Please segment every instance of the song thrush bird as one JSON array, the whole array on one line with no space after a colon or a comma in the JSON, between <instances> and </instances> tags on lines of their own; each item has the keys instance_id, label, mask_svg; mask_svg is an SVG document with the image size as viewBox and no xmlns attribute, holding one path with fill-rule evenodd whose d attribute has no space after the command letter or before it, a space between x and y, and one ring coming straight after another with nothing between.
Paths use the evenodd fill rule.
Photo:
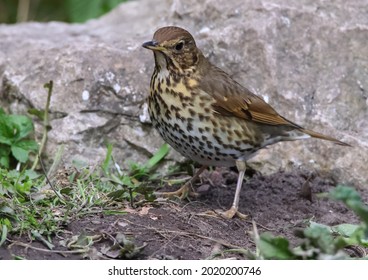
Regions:
<instances>
[{"instance_id":1,"label":"song thrush bird","mask_svg":"<svg viewBox=\"0 0 368 280\"><path fill-rule=\"evenodd\" d=\"M238 213L239 196L246 167L245 162L260 149L277 142L304 139L312 137L332 141L339 145L349 145L336 139L305 129L281 116L268 104L262 99L234 80L226 73L217 67L211 64L197 47L194 39L189 32L179 27L171 26L158 29L154 34L152 41L146 42L142 46L154 52L155 67L150 84L150 94L148 98L149 112L153 125L165 141L181 154L203 165L196 173L191 180L176 192L166 193L168 195L181 195L189 192L191 184L207 166L236 166L239 173L233 206L227 211L222 213L223 217L231 218Z\"/></svg>"}]
</instances>

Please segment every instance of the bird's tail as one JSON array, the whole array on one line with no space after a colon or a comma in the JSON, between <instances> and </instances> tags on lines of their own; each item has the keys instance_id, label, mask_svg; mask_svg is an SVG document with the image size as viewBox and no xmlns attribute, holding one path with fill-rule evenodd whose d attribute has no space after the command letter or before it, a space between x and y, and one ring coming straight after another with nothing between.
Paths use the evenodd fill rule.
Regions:
<instances>
[{"instance_id":1,"label":"bird's tail","mask_svg":"<svg viewBox=\"0 0 368 280\"><path fill-rule=\"evenodd\" d=\"M328 136L315 132L311 130L304 129L300 129L300 131L311 136L311 137L326 140L331 141L335 143L336 144L344 146L348 146L352 147L351 145L336 139L332 137Z\"/></svg>"}]
</instances>

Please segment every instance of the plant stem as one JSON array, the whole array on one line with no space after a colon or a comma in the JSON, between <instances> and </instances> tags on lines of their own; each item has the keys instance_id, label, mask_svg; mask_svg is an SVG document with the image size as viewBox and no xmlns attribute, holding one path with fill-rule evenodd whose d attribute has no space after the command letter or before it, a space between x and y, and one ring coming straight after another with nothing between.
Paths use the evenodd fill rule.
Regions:
<instances>
[{"instance_id":1,"label":"plant stem","mask_svg":"<svg viewBox=\"0 0 368 280\"><path fill-rule=\"evenodd\" d=\"M47 89L48 89L47 99L44 113L43 130L43 134L38 153L31 169L34 170L36 167L39 161L39 157L40 157L44 149L47 139L48 130L49 126L49 111L50 103L53 87L53 82L52 80L50 81L43 86Z\"/></svg>"}]
</instances>

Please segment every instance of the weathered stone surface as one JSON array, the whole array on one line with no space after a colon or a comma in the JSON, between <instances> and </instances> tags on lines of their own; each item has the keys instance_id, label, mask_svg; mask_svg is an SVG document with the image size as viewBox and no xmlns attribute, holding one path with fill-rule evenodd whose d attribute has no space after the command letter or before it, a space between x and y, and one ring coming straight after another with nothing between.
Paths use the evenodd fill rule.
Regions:
<instances>
[{"instance_id":1,"label":"weathered stone surface","mask_svg":"<svg viewBox=\"0 0 368 280\"><path fill-rule=\"evenodd\" d=\"M304 126L336 137L352 144L355 148L343 148L324 141L312 140L277 144L262 151L252 159L252 164L264 172L273 172L281 168L292 168L303 166L334 173L339 181L364 185L368 182L368 7L365 0L344 1L340 0L330 3L320 0L289 1L285 0L263 1L242 0L226 1L215 0L211 1L179 0L170 1L144 0L123 4L106 16L80 25L57 23L31 23L12 25L0 25L0 106L9 108L13 112L25 112L29 107L44 108L46 95L42 85L52 79L55 84L51 105L52 119L47 152L52 156L59 144L64 143L67 147L65 157L66 161L78 156L93 163L103 158L105 154L104 141L115 143L115 156L120 162L133 161L143 161L163 143L148 123L144 105L153 64L152 54L140 47L141 43L149 39L158 27L174 24L187 28L195 36L198 45L213 62L231 74L237 80L264 98L284 116ZM173 153L171 158L179 158Z\"/></svg>"}]
</instances>

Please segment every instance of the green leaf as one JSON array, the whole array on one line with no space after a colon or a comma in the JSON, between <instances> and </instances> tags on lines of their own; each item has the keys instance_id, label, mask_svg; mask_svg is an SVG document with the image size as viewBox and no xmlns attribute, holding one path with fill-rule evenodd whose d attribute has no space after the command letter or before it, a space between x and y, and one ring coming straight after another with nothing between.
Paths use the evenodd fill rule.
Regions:
<instances>
[{"instance_id":1,"label":"green leaf","mask_svg":"<svg viewBox=\"0 0 368 280\"><path fill-rule=\"evenodd\" d=\"M28 169L26 170L25 170L23 174L25 179L32 180L33 180L40 177L40 174L39 174L33 170L32 169Z\"/></svg>"},{"instance_id":2,"label":"green leaf","mask_svg":"<svg viewBox=\"0 0 368 280\"><path fill-rule=\"evenodd\" d=\"M346 202L350 201L361 202L361 198L358 192L353 188L345 186L339 185L338 186L330 191L330 197L336 200Z\"/></svg>"},{"instance_id":3,"label":"green leaf","mask_svg":"<svg viewBox=\"0 0 368 280\"><path fill-rule=\"evenodd\" d=\"M4 224L2 224L1 232L0 243L0 248L3 245L6 240L7 236L8 230L7 226Z\"/></svg>"},{"instance_id":4,"label":"green leaf","mask_svg":"<svg viewBox=\"0 0 368 280\"><path fill-rule=\"evenodd\" d=\"M18 180L20 177L20 172L14 169L15 170L10 170L7 175L8 175L8 177L9 179L13 179Z\"/></svg>"},{"instance_id":5,"label":"green leaf","mask_svg":"<svg viewBox=\"0 0 368 280\"><path fill-rule=\"evenodd\" d=\"M37 116L36 117L39 119L43 121L44 120L45 112L44 110L40 110L33 108L29 109L28 108L28 113L31 115Z\"/></svg>"},{"instance_id":6,"label":"green leaf","mask_svg":"<svg viewBox=\"0 0 368 280\"><path fill-rule=\"evenodd\" d=\"M344 202L351 210L353 210L356 215L358 215L368 229L368 206L362 202L362 200L358 192L353 188L339 185L334 189L329 194L331 198Z\"/></svg>"},{"instance_id":7,"label":"green leaf","mask_svg":"<svg viewBox=\"0 0 368 280\"><path fill-rule=\"evenodd\" d=\"M25 116L17 115L3 115L0 119L0 143L11 145L15 142L26 137L33 129L33 125L31 119Z\"/></svg>"},{"instance_id":8,"label":"green leaf","mask_svg":"<svg viewBox=\"0 0 368 280\"><path fill-rule=\"evenodd\" d=\"M112 181L118 184L132 188L134 187L134 184L132 182L130 177L125 175L121 176L119 176L119 177L113 174L111 176Z\"/></svg>"},{"instance_id":9,"label":"green leaf","mask_svg":"<svg viewBox=\"0 0 368 280\"><path fill-rule=\"evenodd\" d=\"M6 168L9 168L9 164L10 158L9 158L11 151L9 146L2 144L0 144L0 166L2 166Z\"/></svg>"},{"instance_id":10,"label":"green leaf","mask_svg":"<svg viewBox=\"0 0 368 280\"><path fill-rule=\"evenodd\" d=\"M6 168L9 168L9 156L0 156L0 166L2 166Z\"/></svg>"},{"instance_id":11,"label":"green leaf","mask_svg":"<svg viewBox=\"0 0 368 280\"><path fill-rule=\"evenodd\" d=\"M109 174L109 168L112 157L112 152L113 148L112 144L108 144L107 147L107 153L104 161L102 165L102 168L105 174Z\"/></svg>"},{"instance_id":12,"label":"green leaf","mask_svg":"<svg viewBox=\"0 0 368 280\"><path fill-rule=\"evenodd\" d=\"M113 191L107 194L108 197L112 199L114 199L129 198L129 193L128 195L127 190L123 189L121 189L119 190Z\"/></svg>"},{"instance_id":13,"label":"green leaf","mask_svg":"<svg viewBox=\"0 0 368 280\"><path fill-rule=\"evenodd\" d=\"M332 233L333 231L333 229L329 226L322 224L311 221L309 223L309 228L326 228L324 229L328 230L329 233Z\"/></svg>"},{"instance_id":14,"label":"green leaf","mask_svg":"<svg viewBox=\"0 0 368 280\"><path fill-rule=\"evenodd\" d=\"M17 141L26 137L33 129L33 124L31 120L31 119L26 116L18 115L10 115L8 116L9 122L13 124L14 132L14 140Z\"/></svg>"},{"instance_id":15,"label":"green leaf","mask_svg":"<svg viewBox=\"0 0 368 280\"><path fill-rule=\"evenodd\" d=\"M24 163L28 160L29 156L28 157L29 151L22 148L16 146L12 146L11 148L12 154L18 161Z\"/></svg>"},{"instance_id":16,"label":"green leaf","mask_svg":"<svg viewBox=\"0 0 368 280\"><path fill-rule=\"evenodd\" d=\"M25 163L28 159L28 157L29 151L24 149L20 147L14 146L11 147L12 154L17 160L23 163Z\"/></svg>"},{"instance_id":17,"label":"green leaf","mask_svg":"<svg viewBox=\"0 0 368 280\"><path fill-rule=\"evenodd\" d=\"M16 186L15 185L17 191L21 194L28 194L30 192L32 185L33 187L33 182L29 180L28 181L20 182L17 183Z\"/></svg>"},{"instance_id":18,"label":"green leaf","mask_svg":"<svg viewBox=\"0 0 368 280\"><path fill-rule=\"evenodd\" d=\"M290 249L288 240L282 237L275 237L271 234L266 232L266 233L261 234L259 240L257 240L257 247L262 255L267 259L287 260L291 259L295 259L295 257L293 253Z\"/></svg>"},{"instance_id":19,"label":"green leaf","mask_svg":"<svg viewBox=\"0 0 368 280\"><path fill-rule=\"evenodd\" d=\"M349 224L341 224L331 227L333 231L337 233L342 236L347 237L351 237L360 227L359 225Z\"/></svg>"},{"instance_id":20,"label":"green leaf","mask_svg":"<svg viewBox=\"0 0 368 280\"><path fill-rule=\"evenodd\" d=\"M331 254L335 254L337 248L335 248L332 235L330 232L330 229L325 227L326 226L321 226L317 224L315 224L310 227L305 229L304 232L305 237L307 237L313 245L314 247L318 248L324 253Z\"/></svg>"},{"instance_id":21,"label":"green leaf","mask_svg":"<svg viewBox=\"0 0 368 280\"><path fill-rule=\"evenodd\" d=\"M22 140L12 145L14 145L18 147L22 148L26 150L33 151L37 151L39 147L38 148L38 144L34 141L32 140Z\"/></svg>"},{"instance_id":22,"label":"green leaf","mask_svg":"<svg viewBox=\"0 0 368 280\"><path fill-rule=\"evenodd\" d=\"M32 140L24 140L13 144L11 147L12 155L19 161L23 163L24 163L28 160L29 154L29 152L38 150L38 146L36 142Z\"/></svg>"},{"instance_id":23,"label":"green leaf","mask_svg":"<svg viewBox=\"0 0 368 280\"><path fill-rule=\"evenodd\" d=\"M15 211L14 213L14 209L11 208L4 203L5 204L0 204L0 212L2 215L3 216L4 214L8 216L10 216L14 215Z\"/></svg>"},{"instance_id":24,"label":"green leaf","mask_svg":"<svg viewBox=\"0 0 368 280\"><path fill-rule=\"evenodd\" d=\"M10 148L9 146L4 144L0 144L0 156L9 156L10 154Z\"/></svg>"},{"instance_id":25,"label":"green leaf","mask_svg":"<svg viewBox=\"0 0 368 280\"><path fill-rule=\"evenodd\" d=\"M160 148L148 161L145 165L146 168L151 169L155 166L167 155L170 150L169 146L165 143Z\"/></svg>"},{"instance_id":26,"label":"green leaf","mask_svg":"<svg viewBox=\"0 0 368 280\"><path fill-rule=\"evenodd\" d=\"M0 119L0 143L5 144L10 146L12 143L13 138L14 140L14 130L13 125L9 120L8 116L2 116Z\"/></svg>"},{"instance_id":27,"label":"green leaf","mask_svg":"<svg viewBox=\"0 0 368 280\"><path fill-rule=\"evenodd\" d=\"M103 214L108 215L118 215L127 214L127 212L126 211L118 210L103 210Z\"/></svg>"}]
</instances>

